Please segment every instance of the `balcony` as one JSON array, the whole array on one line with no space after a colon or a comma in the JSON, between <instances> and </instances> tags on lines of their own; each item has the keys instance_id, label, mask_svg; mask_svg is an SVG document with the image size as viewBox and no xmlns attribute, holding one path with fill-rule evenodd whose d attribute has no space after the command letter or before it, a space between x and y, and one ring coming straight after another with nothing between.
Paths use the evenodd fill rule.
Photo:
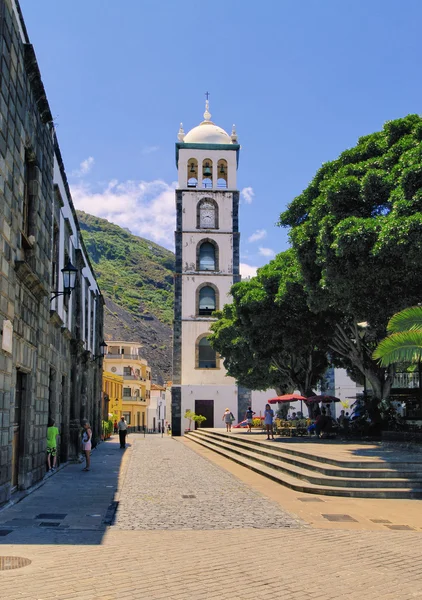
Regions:
<instances>
[{"instance_id":1,"label":"balcony","mask_svg":"<svg viewBox=\"0 0 422 600\"><path fill-rule=\"evenodd\" d=\"M393 381L392 388L410 389L419 388L419 373L396 373Z\"/></svg>"},{"instance_id":2,"label":"balcony","mask_svg":"<svg viewBox=\"0 0 422 600\"><path fill-rule=\"evenodd\" d=\"M108 352L105 356L105 360L120 360L135 361L139 362L144 365L147 366L147 362L144 358L143 360L139 355L133 354L125 354L115 353Z\"/></svg>"},{"instance_id":3,"label":"balcony","mask_svg":"<svg viewBox=\"0 0 422 600\"><path fill-rule=\"evenodd\" d=\"M146 403L146 399L138 396L123 396L122 400L124 401L122 402L128 402L135 403L133 402L140 403Z\"/></svg>"}]
</instances>

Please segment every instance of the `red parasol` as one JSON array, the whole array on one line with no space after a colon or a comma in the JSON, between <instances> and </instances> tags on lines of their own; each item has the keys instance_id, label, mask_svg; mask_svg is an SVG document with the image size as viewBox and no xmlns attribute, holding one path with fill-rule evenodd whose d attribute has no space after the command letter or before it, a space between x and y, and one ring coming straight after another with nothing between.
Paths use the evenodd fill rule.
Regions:
<instances>
[{"instance_id":1,"label":"red parasol","mask_svg":"<svg viewBox=\"0 0 422 600\"><path fill-rule=\"evenodd\" d=\"M301 401L306 400L306 397L302 396L298 394L288 394L280 396L271 399L266 402L269 404L273 404L287 402Z\"/></svg>"},{"instance_id":2,"label":"red parasol","mask_svg":"<svg viewBox=\"0 0 422 600\"><path fill-rule=\"evenodd\" d=\"M340 399L336 397L327 395L320 395L318 396L312 396L307 398L306 401L312 403L318 403L322 402L325 403L336 402L340 402Z\"/></svg>"}]
</instances>

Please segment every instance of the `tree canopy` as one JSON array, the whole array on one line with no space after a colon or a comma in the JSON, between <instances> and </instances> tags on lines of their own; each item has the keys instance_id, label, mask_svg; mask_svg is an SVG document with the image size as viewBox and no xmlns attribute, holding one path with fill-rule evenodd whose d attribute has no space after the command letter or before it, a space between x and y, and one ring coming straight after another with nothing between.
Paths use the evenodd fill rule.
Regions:
<instances>
[{"instance_id":1,"label":"tree canopy","mask_svg":"<svg viewBox=\"0 0 422 600\"><path fill-rule=\"evenodd\" d=\"M233 376L242 384L254 389L266 389L273 387L282 393L298 389L305 395L311 395L314 387L328 365L327 356L329 333L328 321L309 310L298 263L293 249L280 254L267 265L259 269L256 277L243 281L232 286L233 303L224 307L217 315L218 319L211 327L212 334L209 339L212 345L224 358L224 363L229 375Z\"/></svg>"},{"instance_id":2,"label":"tree canopy","mask_svg":"<svg viewBox=\"0 0 422 600\"><path fill-rule=\"evenodd\" d=\"M392 379L392 370L386 373L371 357L376 344L385 334L388 320L396 312L419 301L422 294L422 272L420 268L422 243L422 119L417 115L410 115L404 118L386 123L382 131L360 138L356 146L342 153L337 160L326 163L319 169L310 185L298 196L280 216L280 225L291 227L290 237L299 261L311 308L317 312L331 310L338 312L335 340L331 345L332 350L366 375L370 380L376 396L380 398L388 394ZM366 322L364 328L357 324Z\"/></svg>"}]
</instances>

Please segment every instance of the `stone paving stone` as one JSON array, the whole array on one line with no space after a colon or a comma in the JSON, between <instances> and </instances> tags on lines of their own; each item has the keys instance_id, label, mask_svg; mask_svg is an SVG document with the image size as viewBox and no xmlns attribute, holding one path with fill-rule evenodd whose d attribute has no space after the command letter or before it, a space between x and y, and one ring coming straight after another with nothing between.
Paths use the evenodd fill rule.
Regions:
<instances>
[{"instance_id":1,"label":"stone paving stone","mask_svg":"<svg viewBox=\"0 0 422 600\"><path fill-rule=\"evenodd\" d=\"M282 510L278 516L272 503L226 472L205 460L192 460L191 451L175 440L147 439L148 444L132 435L128 466L120 495L123 521L105 530L65 532L41 530L37 537L32 537L32 528L18 527L12 545L3 537L0 554L4 556L21 556L33 561L28 567L0 573L0 598L7 600L158 600L166 598L177 600L326 600L412 600L422 597L422 571L419 564L422 551L422 533L414 531L392 531L388 529L378 531L317 529L303 526ZM211 516L222 523L220 529L190 529L187 524L193 508L210 518L208 504L214 497L214 506ZM261 525L260 529L250 527L247 518L244 527L232 527L233 522L240 523L246 505ZM44 512L60 512L49 506L34 513L32 500L19 515L21 519ZM159 496L160 503L139 501L139 495ZM84 520L88 511L83 506L78 515L75 507L72 519ZM67 505L73 507L78 503L66 487ZM186 491L198 496L187 504L180 496ZM296 524L292 528L278 525L292 518ZM180 519L173 517L172 508L184 511ZM132 517L135 528L126 529L126 520ZM241 505L239 510L230 503L231 495ZM67 512L66 500L62 498L60 511ZM157 522L170 525L169 531L156 526ZM90 512L101 512L102 500ZM169 452L173 455L170 461L161 461ZM173 486L177 493L177 501L170 493ZM153 523L149 531L144 526L146 521ZM159 467L160 463L172 463L165 469ZM73 546L63 540L66 536L73 541ZM155 459L158 466L154 471L152 464ZM179 453L179 445L188 452ZM13 519L1 513L5 521ZM161 500L159 486L164 489Z\"/></svg>"},{"instance_id":2,"label":"stone paving stone","mask_svg":"<svg viewBox=\"0 0 422 600\"><path fill-rule=\"evenodd\" d=\"M198 530L215 529L300 527L301 523L298 519L284 511L276 504L256 492L230 474L217 467L182 444L168 437L150 436L139 440L135 445L122 490L114 527L121 529L160 529L191 529Z\"/></svg>"}]
</instances>

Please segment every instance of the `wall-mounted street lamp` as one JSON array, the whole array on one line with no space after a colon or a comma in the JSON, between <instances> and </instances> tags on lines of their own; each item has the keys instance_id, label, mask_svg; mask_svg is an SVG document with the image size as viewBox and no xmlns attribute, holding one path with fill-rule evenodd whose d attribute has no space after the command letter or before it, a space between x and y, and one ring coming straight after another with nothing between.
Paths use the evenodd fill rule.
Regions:
<instances>
[{"instance_id":1,"label":"wall-mounted street lamp","mask_svg":"<svg viewBox=\"0 0 422 600\"><path fill-rule=\"evenodd\" d=\"M102 341L99 347L100 349L100 354L98 355L96 355L90 360L95 361L104 358L104 357L106 354L106 350L108 346L105 342L106 341Z\"/></svg>"},{"instance_id":2,"label":"wall-mounted street lamp","mask_svg":"<svg viewBox=\"0 0 422 600\"><path fill-rule=\"evenodd\" d=\"M58 291L56 290L52 292L53 294L50 301L61 295L70 295L74 289L76 284L76 276L78 271L71 263L69 259L64 267L61 271L63 275L63 291Z\"/></svg>"}]
</instances>

